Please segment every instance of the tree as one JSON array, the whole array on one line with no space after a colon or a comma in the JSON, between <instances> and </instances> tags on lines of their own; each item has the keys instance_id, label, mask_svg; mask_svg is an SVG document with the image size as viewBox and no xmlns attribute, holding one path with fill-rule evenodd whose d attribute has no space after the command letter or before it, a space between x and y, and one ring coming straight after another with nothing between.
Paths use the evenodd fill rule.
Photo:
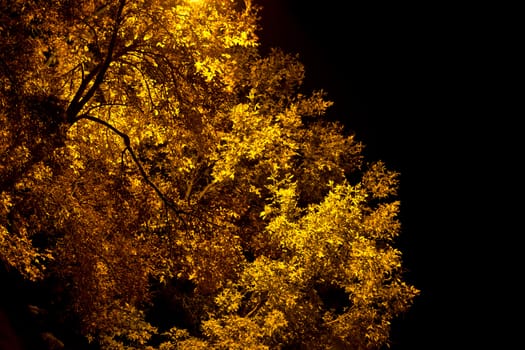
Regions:
<instances>
[{"instance_id":1,"label":"tree","mask_svg":"<svg viewBox=\"0 0 525 350\"><path fill-rule=\"evenodd\" d=\"M0 41L0 257L6 269L50 293L38 304L55 323L78 332L93 345L105 349L230 349L325 348L374 349L388 343L391 321L408 310L420 291L404 282L401 253L394 245L399 231L398 174L379 162L367 162L362 155L363 146L338 123L322 120L331 103L322 91L301 93L304 68L297 58L275 49L265 57L258 52L258 6L247 0L153 0L1 1Z\"/></svg>"}]
</instances>

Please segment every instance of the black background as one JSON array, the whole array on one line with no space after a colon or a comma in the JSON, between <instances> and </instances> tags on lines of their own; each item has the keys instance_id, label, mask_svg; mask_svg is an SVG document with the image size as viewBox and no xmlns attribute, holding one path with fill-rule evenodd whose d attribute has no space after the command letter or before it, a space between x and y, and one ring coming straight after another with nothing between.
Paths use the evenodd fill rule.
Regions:
<instances>
[{"instance_id":1,"label":"black background","mask_svg":"<svg viewBox=\"0 0 525 350\"><path fill-rule=\"evenodd\" d=\"M328 1L314 2L295 0L258 0L263 7L261 41L264 49L277 46L292 54L297 53L306 68L306 89L324 89L335 104L329 112L328 118L340 120L366 145L365 156L370 160L384 160L389 168L400 172L400 189L402 233L396 243L402 252L407 281L422 291L411 310L393 323L392 350L473 348L474 344L488 345L488 339L495 337L498 320L494 313L502 304L491 294L500 281L495 265L495 237L502 232L502 226L496 229L490 225L495 194L503 190L498 175L504 167L503 157L497 150L501 141L500 128L509 115L498 91L503 88L499 78L507 73L503 57L508 54L499 10L475 4ZM500 347L510 334L498 339ZM514 30L504 23L510 34Z\"/></svg>"}]
</instances>

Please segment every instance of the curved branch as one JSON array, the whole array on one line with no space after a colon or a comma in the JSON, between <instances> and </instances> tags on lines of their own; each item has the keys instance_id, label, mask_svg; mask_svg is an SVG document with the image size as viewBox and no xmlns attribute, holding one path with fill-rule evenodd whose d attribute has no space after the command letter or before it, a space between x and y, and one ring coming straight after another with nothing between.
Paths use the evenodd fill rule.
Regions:
<instances>
[{"instance_id":1,"label":"curved branch","mask_svg":"<svg viewBox=\"0 0 525 350\"><path fill-rule=\"evenodd\" d=\"M86 119L102 125L106 127L123 139L125 146L124 152L127 150L138 169L145 182L153 189L166 206L170 208L177 214L181 214L186 213L177 207L174 202L167 198L164 194L155 184L151 179L143 167L131 145L129 136L125 133L119 130L115 127L109 123L99 118L89 115L84 114L79 116L76 120Z\"/></svg>"},{"instance_id":2,"label":"curved branch","mask_svg":"<svg viewBox=\"0 0 525 350\"><path fill-rule=\"evenodd\" d=\"M112 125L105 121L99 118L89 115L84 114L79 116L78 116L76 120L86 119L102 125L108 128L122 138L126 146L126 148L130 147L130 140L128 135L122 132Z\"/></svg>"},{"instance_id":3,"label":"curved branch","mask_svg":"<svg viewBox=\"0 0 525 350\"><path fill-rule=\"evenodd\" d=\"M144 72L135 64L131 62L129 62L123 59L121 62L128 65L133 69L134 69L139 73L142 78L142 81L145 83L150 105L153 110L154 103L151 92L150 83L149 85L148 80Z\"/></svg>"}]
</instances>

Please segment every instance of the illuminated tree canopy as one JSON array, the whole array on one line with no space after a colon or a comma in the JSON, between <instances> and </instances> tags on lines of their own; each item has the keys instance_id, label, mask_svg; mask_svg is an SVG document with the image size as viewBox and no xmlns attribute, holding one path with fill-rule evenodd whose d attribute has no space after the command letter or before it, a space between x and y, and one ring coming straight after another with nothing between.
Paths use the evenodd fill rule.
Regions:
<instances>
[{"instance_id":1,"label":"illuminated tree canopy","mask_svg":"<svg viewBox=\"0 0 525 350\"><path fill-rule=\"evenodd\" d=\"M247 0L77 0L0 0L0 259L8 272L53 292L38 308L54 310L55 322L74 329L92 345L102 349L252 349L377 349L388 343L391 321L408 310L420 291L404 282L401 254L394 242L400 231L398 189L398 174L379 162L367 162L362 155L363 145L344 132L342 125L322 119L331 104L322 91L300 93L305 71L298 58L274 49L266 57L259 52L259 7Z\"/></svg>"}]
</instances>

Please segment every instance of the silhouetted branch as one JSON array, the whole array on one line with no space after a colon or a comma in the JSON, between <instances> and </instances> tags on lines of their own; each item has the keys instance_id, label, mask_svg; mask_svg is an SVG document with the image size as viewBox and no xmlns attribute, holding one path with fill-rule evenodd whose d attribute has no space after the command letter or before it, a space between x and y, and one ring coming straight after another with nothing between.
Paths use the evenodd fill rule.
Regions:
<instances>
[{"instance_id":1,"label":"silhouetted branch","mask_svg":"<svg viewBox=\"0 0 525 350\"><path fill-rule=\"evenodd\" d=\"M82 107L92 98L95 92L99 87L103 80L106 72L114 58L113 55L116 43L123 9L126 1L125 0L121 0L118 7L115 19L115 23L106 55L103 61L98 65L88 75L85 80L83 80L77 92L73 98L67 111L68 120L73 123L77 114L81 111ZM92 79L94 79L93 83L84 95L84 92Z\"/></svg>"},{"instance_id":2,"label":"silhouetted branch","mask_svg":"<svg viewBox=\"0 0 525 350\"><path fill-rule=\"evenodd\" d=\"M156 193L166 205L168 207L172 209L175 213L180 214L185 212L181 210L168 198L164 194L152 181L139 160L135 152L131 146L129 136L125 133L119 130L115 127L109 123L99 118L89 115L82 114L76 119L79 120L86 119L102 125L106 127L122 138L125 145L125 150L123 151L128 151L133 161L136 165L140 173L144 180Z\"/></svg>"}]
</instances>

